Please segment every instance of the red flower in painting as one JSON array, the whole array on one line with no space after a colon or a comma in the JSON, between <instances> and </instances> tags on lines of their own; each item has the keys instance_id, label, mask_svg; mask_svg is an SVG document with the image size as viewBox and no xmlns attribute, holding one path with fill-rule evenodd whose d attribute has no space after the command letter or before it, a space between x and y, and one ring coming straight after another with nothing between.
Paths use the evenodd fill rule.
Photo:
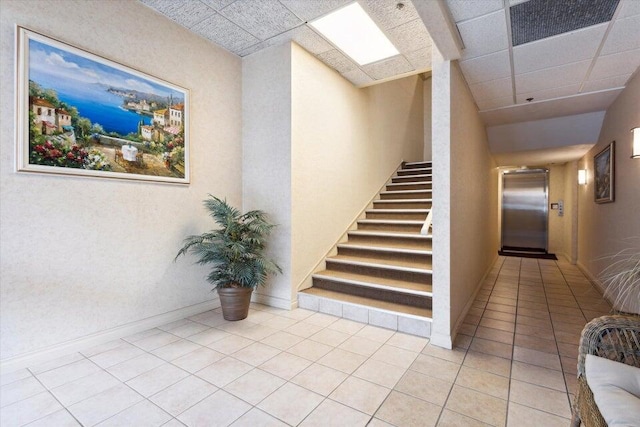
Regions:
<instances>
[{"instance_id":1,"label":"red flower in painting","mask_svg":"<svg viewBox=\"0 0 640 427\"><path fill-rule=\"evenodd\" d=\"M68 152L66 156L67 159L71 160L75 160L75 156L74 156L73 152Z\"/></svg>"},{"instance_id":2,"label":"red flower in painting","mask_svg":"<svg viewBox=\"0 0 640 427\"><path fill-rule=\"evenodd\" d=\"M45 147L42 145L36 145L34 149L35 149L36 152L40 153L44 153L45 151Z\"/></svg>"},{"instance_id":3,"label":"red flower in painting","mask_svg":"<svg viewBox=\"0 0 640 427\"><path fill-rule=\"evenodd\" d=\"M45 143L45 147L48 149L53 149L54 147L52 143L50 141L46 141Z\"/></svg>"}]
</instances>

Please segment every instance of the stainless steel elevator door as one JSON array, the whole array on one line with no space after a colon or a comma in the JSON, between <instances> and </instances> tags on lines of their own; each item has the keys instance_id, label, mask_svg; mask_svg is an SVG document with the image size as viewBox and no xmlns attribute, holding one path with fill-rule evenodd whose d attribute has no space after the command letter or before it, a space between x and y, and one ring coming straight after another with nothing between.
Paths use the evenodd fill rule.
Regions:
<instances>
[{"instance_id":1,"label":"stainless steel elevator door","mask_svg":"<svg viewBox=\"0 0 640 427\"><path fill-rule=\"evenodd\" d=\"M547 251L548 233L547 186L547 170L521 170L503 173L502 198L502 250L516 250Z\"/></svg>"}]
</instances>

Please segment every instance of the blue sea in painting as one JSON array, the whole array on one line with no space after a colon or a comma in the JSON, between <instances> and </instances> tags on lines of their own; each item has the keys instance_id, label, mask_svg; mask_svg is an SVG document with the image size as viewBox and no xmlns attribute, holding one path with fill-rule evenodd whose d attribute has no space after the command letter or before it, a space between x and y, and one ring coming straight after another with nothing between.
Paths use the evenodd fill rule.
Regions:
<instances>
[{"instance_id":1,"label":"blue sea in painting","mask_svg":"<svg viewBox=\"0 0 640 427\"><path fill-rule=\"evenodd\" d=\"M171 88L156 82L71 52L34 40L29 40L29 79L37 83L45 89L52 89L56 91L58 99L77 109L80 116L87 118L94 124L99 123L106 132L116 132L124 136L132 132L137 133L138 123L142 120L144 124L150 124L152 117L123 109L125 99L107 91L110 87L125 91L129 90L152 94L158 97L167 98L171 95L174 100L184 100L184 94Z\"/></svg>"}]
</instances>

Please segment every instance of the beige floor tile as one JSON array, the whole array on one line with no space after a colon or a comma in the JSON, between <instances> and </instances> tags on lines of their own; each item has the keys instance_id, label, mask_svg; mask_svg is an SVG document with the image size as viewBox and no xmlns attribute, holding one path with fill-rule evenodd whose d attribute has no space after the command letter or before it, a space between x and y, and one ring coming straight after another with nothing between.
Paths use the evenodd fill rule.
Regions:
<instances>
[{"instance_id":1,"label":"beige floor tile","mask_svg":"<svg viewBox=\"0 0 640 427\"><path fill-rule=\"evenodd\" d=\"M292 378L310 365L312 362L308 360L289 353L283 352L258 367L263 370L287 380Z\"/></svg>"},{"instance_id":2,"label":"beige floor tile","mask_svg":"<svg viewBox=\"0 0 640 427\"><path fill-rule=\"evenodd\" d=\"M257 405L258 408L271 415L291 425L297 425L319 405L323 401L324 397L291 383L287 383L281 387Z\"/></svg>"},{"instance_id":3,"label":"beige floor tile","mask_svg":"<svg viewBox=\"0 0 640 427\"><path fill-rule=\"evenodd\" d=\"M335 322L339 319L338 317L318 312L313 314L305 319L304 318L304 322L309 323L320 326L324 328L330 325Z\"/></svg>"},{"instance_id":4,"label":"beige floor tile","mask_svg":"<svg viewBox=\"0 0 640 427\"><path fill-rule=\"evenodd\" d=\"M472 337L462 334L458 334L455 339L454 344L455 347L464 348L462 349L467 349L469 348L472 341Z\"/></svg>"},{"instance_id":5,"label":"beige floor tile","mask_svg":"<svg viewBox=\"0 0 640 427\"><path fill-rule=\"evenodd\" d=\"M103 392L68 407L73 416L83 425L92 426L110 417L143 400L143 397L124 384L120 384Z\"/></svg>"},{"instance_id":6,"label":"beige floor tile","mask_svg":"<svg viewBox=\"0 0 640 427\"><path fill-rule=\"evenodd\" d=\"M353 373L366 359L366 357L338 348L336 348L318 360L318 363L323 365L343 372L349 374Z\"/></svg>"},{"instance_id":7,"label":"beige floor tile","mask_svg":"<svg viewBox=\"0 0 640 427\"><path fill-rule=\"evenodd\" d=\"M393 390L376 413L376 418L383 420L397 426L417 426L424 427L435 426L442 409L441 407L433 404Z\"/></svg>"},{"instance_id":8,"label":"beige floor tile","mask_svg":"<svg viewBox=\"0 0 640 427\"><path fill-rule=\"evenodd\" d=\"M550 369L517 361L513 361L511 378L564 392L566 391L564 378L562 372Z\"/></svg>"},{"instance_id":9,"label":"beige floor tile","mask_svg":"<svg viewBox=\"0 0 640 427\"><path fill-rule=\"evenodd\" d=\"M521 362L543 367L550 369L561 370L560 360L558 355L539 351L518 346L514 346L514 359Z\"/></svg>"},{"instance_id":10,"label":"beige floor tile","mask_svg":"<svg viewBox=\"0 0 640 427\"><path fill-rule=\"evenodd\" d=\"M160 331L159 333L155 334L139 340L135 341L134 345L146 351L150 351L168 344L172 342L180 340L179 337L164 331Z\"/></svg>"},{"instance_id":11,"label":"beige floor tile","mask_svg":"<svg viewBox=\"0 0 640 427\"><path fill-rule=\"evenodd\" d=\"M487 340L481 338L475 337L471 343L470 350L481 352L488 354L493 355L507 359L511 359L512 355L512 346L508 344L500 343L495 341Z\"/></svg>"},{"instance_id":12,"label":"beige floor tile","mask_svg":"<svg viewBox=\"0 0 640 427\"><path fill-rule=\"evenodd\" d=\"M577 358L570 357L566 356L560 356L561 361L562 369L565 373L576 374L577 374Z\"/></svg>"},{"instance_id":13,"label":"beige floor tile","mask_svg":"<svg viewBox=\"0 0 640 427\"><path fill-rule=\"evenodd\" d=\"M451 350L429 344L422 350L422 354L428 355L436 357L450 361L461 365L463 361L466 354L466 349L453 347Z\"/></svg>"},{"instance_id":14,"label":"beige floor tile","mask_svg":"<svg viewBox=\"0 0 640 427\"><path fill-rule=\"evenodd\" d=\"M209 326L200 323L189 321L189 322L167 331L182 338L185 338L191 336L209 329Z\"/></svg>"},{"instance_id":15,"label":"beige floor tile","mask_svg":"<svg viewBox=\"0 0 640 427\"><path fill-rule=\"evenodd\" d=\"M410 369L448 382L454 382L460 368L459 364L451 362L431 356L420 354L410 367Z\"/></svg>"},{"instance_id":16,"label":"beige floor tile","mask_svg":"<svg viewBox=\"0 0 640 427\"><path fill-rule=\"evenodd\" d=\"M472 336L476 333L477 325L473 325L468 323L463 323L460 327L458 332L465 335Z\"/></svg>"},{"instance_id":17,"label":"beige floor tile","mask_svg":"<svg viewBox=\"0 0 640 427\"><path fill-rule=\"evenodd\" d=\"M564 343L576 345L576 346L579 345L580 335L580 334L573 333L569 333L558 331L554 331L555 339L556 339L558 343Z\"/></svg>"},{"instance_id":18,"label":"beige floor tile","mask_svg":"<svg viewBox=\"0 0 640 427\"><path fill-rule=\"evenodd\" d=\"M548 353L554 354L558 354L558 352L555 340L551 340L528 336L527 335L515 334L514 345L521 347L532 349Z\"/></svg>"},{"instance_id":19,"label":"beige floor tile","mask_svg":"<svg viewBox=\"0 0 640 427\"><path fill-rule=\"evenodd\" d=\"M481 392L496 397L507 400L509 392L509 379L505 377L466 366L463 365L456 379L455 384Z\"/></svg>"},{"instance_id":20,"label":"beige floor tile","mask_svg":"<svg viewBox=\"0 0 640 427\"><path fill-rule=\"evenodd\" d=\"M466 323L478 326L482 318L480 317L482 316L471 315L473 314L469 314L465 317L464 322Z\"/></svg>"},{"instance_id":21,"label":"beige floor tile","mask_svg":"<svg viewBox=\"0 0 640 427\"><path fill-rule=\"evenodd\" d=\"M294 319L300 321L309 317L315 313L316 312L304 309L297 308L299 309L289 310L285 310L278 315L288 318Z\"/></svg>"},{"instance_id":22,"label":"beige floor tile","mask_svg":"<svg viewBox=\"0 0 640 427\"><path fill-rule=\"evenodd\" d=\"M439 406L443 406L454 383L429 376L413 371L407 371L393 389L418 398L435 404Z\"/></svg>"},{"instance_id":23,"label":"beige floor tile","mask_svg":"<svg viewBox=\"0 0 640 427\"><path fill-rule=\"evenodd\" d=\"M526 308L519 308L518 311L518 316L522 315L523 316L535 318L542 319L549 321L549 326L550 324L550 315L548 311L549 310L537 310Z\"/></svg>"},{"instance_id":24,"label":"beige floor tile","mask_svg":"<svg viewBox=\"0 0 640 427\"><path fill-rule=\"evenodd\" d=\"M76 380L83 377L99 372L101 369L89 360L83 359L76 362L41 373L36 376L41 383L47 388L51 389ZM142 354L142 353L138 348L134 349L141 352L137 353L121 361L124 361Z\"/></svg>"},{"instance_id":25,"label":"beige floor tile","mask_svg":"<svg viewBox=\"0 0 640 427\"><path fill-rule=\"evenodd\" d=\"M517 302L517 300L516 299L493 296L489 298L489 304L498 304L515 307Z\"/></svg>"},{"instance_id":26,"label":"beige floor tile","mask_svg":"<svg viewBox=\"0 0 640 427\"><path fill-rule=\"evenodd\" d=\"M257 404L284 384L285 380L267 372L258 369L254 369L224 387L224 390L245 401L253 405Z\"/></svg>"},{"instance_id":27,"label":"beige floor tile","mask_svg":"<svg viewBox=\"0 0 640 427\"><path fill-rule=\"evenodd\" d=\"M347 319L342 318L327 326L327 329L335 330L352 335L356 333L363 328L365 324Z\"/></svg>"},{"instance_id":28,"label":"beige floor tile","mask_svg":"<svg viewBox=\"0 0 640 427\"><path fill-rule=\"evenodd\" d=\"M371 356L371 359L381 361L405 369L409 367L414 361L418 355L418 353L412 351L406 350L386 344L385 344Z\"/></svg>"},{"instance_id":29,"label":"beige floor tile","mask_svg":"<svg viewBox=\"0 0 640 427\"><path fill-rule=\"evenodd\" d=\"M191 373L194 373L225 357L225 355L216 351L206 347L202 347L192 352L173 360L171 363Z\"/></svg>"},{"instance_id":30,"label":"beige floor tile","mask_svg":"<svg viewBox=\"0 0 640 427\"><path fill-rule=\"evenodd\" d=\"M344 342L338 346L339 348L367 357L371 356L374 353L382 346L382 342L375 341L365 338L357 336L352 336Z\"/></svg>"},{"instance_id":31,"label":"beige floor tile","mask_svg":"<svg viewBox=\"0 0 640 427\"><path fill-rule=\"evenodd\" d=\"M466 356L462 366L467 366L502 376L509 377L511 368L511 360L479 352L469 351Z\"/></svg>"},{"instance_id":32,"label":"beige floor tile","mask_svg":"<svg viewBox=\"0 0 640 427\"><path fill-rule=\"evenodd\" d=\"M250 365L230 357L226 357L195 373L195 375L218 387L223 387L253 369L253 366Z\"/></svg>"},{"instance_id":33,"label":"beige floor tile","mask_svg":"<svg viewBox=\"0 0 640 427\"><path fill-rule=\"evenodd\" d=\"M326 398L300 425L302 427L345 427L343 426L363 427L367 425L371 417L368 415L349 407Z\"/></svg>"},{"instance_id":34,"label":"beige floor tile","mask_svg":"<svg viewBox=\"0 0 640 427\"><path fill-rule=\"evenodd\" d=\"M528 336L551 340L554 339L554 332L551 327L533 326L526 325L522 324L516 324L516 334L526 335Z\"/></svg>"},{"instance_id":35,"label":"beige floor tile","mask_svg":"<svg viewBox=\"0 0 640 427\"><path fill-rule=\"evenodd\" d=\"M284 351L298 343L304 340L304 338L285 332L279 331L261 340L262 343L270 346Z\"/></svg>"},{"instance_id":36,"label":"beige floor tile","mask_svg":"<svg viewBox=\"0 0 640 427\"><path fill-rule=\"evenodd\" d=\"M446 408L475 419L495 426L503 426L506 420L507 405L507 401L482 393L456 385L454 385L448 400L446 404Z\"/></svg>"},{"instance_id":37,"label":"beige floor tile","mask_svg":"<svg viewBox=\"0 0 640 427\"><path fill-rule=\"evenodd\" d=\"M312 361L316 361L331 351L335 347L307 339L293 346L287 350L287 352Z\"/></svg>"},{"instance_id":38,"label":"beige floor tile","mask_svg":"<svg viewBox=\"0 0 640 427\"><path fill-rule=\"evenodd\" d=\"M313 364L290 380L292 382L316 393L327 396L340 384L349 376L343 372L318 364Z\"/></svg>"},{"instance_id":39,"label":"beige floor tile","mask_svg":"<svg viewBox=\"0 0 640 427\"><path fill-rule=\"evenodd\" d=\"M227 332L219 330L220 329L211 328L209 329L194 335L187 337L188 340L201 345L206 346L214 342L231 335Z\"/></svg>"},{"instance_id":40,"label":"beige floor tile","mask_svg":"<svg viewBox=\"0 0 640 427\"><path fill-rule=\"evenodd\" d=\"M66 409L63 409L46 416L28 424L28 427L80 427L80 425ZM11 423L6 426L11 427Z\"/></svg>"},{"instance_id":41,"label":"beige floor tile","mask_svg":"<svg viewBox=\"0 0 640 427\"><path fill-rule=\"evenodd\" d=\"M201 348L201 346L190 341L185 339L181 339L154 350L151 352L156 356L166 361L171 361L186 354Z\"/></svg>"},{"instance_id":42,"label":"beige floor tile","mask_svg":"<svg viewBox=\"0 0 640 427\"><path fill-rule=\"evenodd\" d=\"M568 393L573 394L577 392L578 383L577 376L576 374L565 373L564 376L567 389Z\"/></svg>"},{"instance_id":43,"label":"beige floor tile","mask_svg":"<svg viewBox=\"0 0 640 427\"><path fill-rule=\"evenodd\" d=\"M261 324L280 331L288 328L294 325L299 322L297 320L276 315L275 317L261 322Z\"/></svg>"},{"instance_id":44,"label":"beige floor tile","mask_svg":"<svg viewBox=\"0 0 640 427\"><path fill-rule=\"evenodd\" d=\"M487 427L491 425L452 411L448 409L444 409L438 422L437 427Z\"/></svg>"},{"instance_id":45,"label":"beige floor tile","mask_svg":"<svg viewBox=\"0 0 640 427\"><path fill-rule=\"evenodd\" d=\"M508 421L507 427L538 427L542 426L549 427L565 427L569 425L570 420L566 418L561 417L512 402L509 404Z\"/></svg>"},{"instance_id":46,"label":"beige floor tile","mask_svg":"<svg viewBox=\"0 0 640 427\"><path fill-rule=\"evenodd\" d=\"M192 406L218 390L215 386L195 376L190 376L159 392L149 398L153 402L165 411L174 416L177 416Z\"/></svg>"},{"instance_id":47,"label":"beige floor tile","mask_svg":"<svg viewBox=\"0 0 640 427\"><path fill-rule=\"evenodd\" d=\"M138 376L126 382L127 385L142 395L148 397L188 376L189 373L170 364L164 364L166 365L161 365Z\"/></svg>"},{"instance_id":48,"label":"beige floor tile","mask_svg":"<svg viewBox=\"0 0 640 427\"><path fill-rule=\"evenodd\" d=\"M6 406L0 410L0 425L5 426L21 426L59 411L62 407L58 401L48 392L43 392L16 402L10 405Z\"/></svg>"},{"instance_id":49,"label":"beige floor tile","mask_svg":"<svg viewBox=\"0 0 640 427\"><path fill-rule=\"evenodd\" d=\"M335 347L339 345L349 338L350 334L326 328L309 337L309 339L329 346Z\"/></svg>"},{"instance_id":50,"label":"beige floor tile","mask_svg":"<svg viewBox=\"0 0 640 427\"><path fill-rule=\"evenodd\" d=\"M367 325L355 334L357 336L365 338L382 343L384 343L395 334L395 331L390 330L369 325Z\"/></svg>"},{"instance_id":51,"label":"beige floor tile","mask_svg":"<svg viewBox=\"0 0 640 427\"><path fill-rule=\"evenodd\" d=\"M186 425L190 427L224 426L229 425L251 409L250 405L243 401L222 390L219 390L193 406L178 416L178 419Z\"/></svg>"},{"instance_id":52,"label":"beige floor tile","mask_svg":"<svg viewBox=\"0 0 640 427\"><path fill-rule=\"evenodd\" d=\"M415 352L421 352L429 342L429 339L421 337L405 334L406 333L396 332L385 344L401 348L407 350Z\"/></svg>"},{"instance_id":53,"label":"beige floor tile","mask_svg":"<svg viewBox=\"0 0 640 427\"><path fill-rule=\"evenodd\" d=\"M571 413L568 400L567 393L512 379L509 400L529 407L551 413L562 417L571 418Z\"/></svg>"},{"instance_id":54,"label":"beige floor tile","mask_svg":"<svg viewBox=\"0 0 640 427\"><path fill-rule=\"evenodd\" d=\"M24 399L46 391L45 387L34 377L31 376L26 378L16 381L1 387L0 390L0 406L4 407ZM109 377L111 376L103 371L101 371L91 376L99 375ZM111 380L117 382L112 376Z\"/></svg>"},{"instance_id":55,"label":"beige floor tile","mask_svg":"<svg viewBox=\"0 0 640 427\"><path fill-rule=\"evenodd\" d=\"M370 415L374 414L390 392L390 389L370 382L353 377L349 377L330 394L329 398L355 409Z\"/></svg>"},{"instance_id":56,"label":"beige floor tile","mask_svg":"<svg viewBox=\"0 0 640 427\"><path fill-rule=\"evenodd\" d=\"M96 373L71 382L51 390L53 394L61 403L67 407L78 402L107 390L120 384L120 381L105 371L100 371ZM1 394L4 407L7 396L4 392L4 386Z\"/></svg>"},{"instance_id":57,"label":"beige floor tile","mask_svg":"<svg viewBox=\"0 0 640 427\"><path fill-rule=\"evenodd\" d=\"M99 427L143 426L141 425L151 426L159 426L163 425L172 418L171 416L154 404L146 400L145 400L132 406L104 421L98 424Z\"/></svg>"},{"instance_id":58,"label":"beige floor tile","mask_svg":"<svg viewBox=\"0 0 640 427\"><path fill-rule=\"evenodd\" d=\"M323 329L322 327L314 324L299 322L283 330L289 333L303 338L307 338Z\"/></svg>"},{"instance_id":59,"label":"beige floor tile","mask_svg":"<svg viewBox=\"0 0 640 427\"><path fill-rule=\"evenodd\" d=\"M244 362L253 366L259 366L282 352L278 349L258 342L256 342L232 354L232 357Z\"/></svg>"},{"instance_id":60,"label":"beige floor tile","mask_svg":"<svg viewBox=\"0 0 640 427\"><path fill-rule=\"evenodd\" d=\"M249 411L235 421L231 426L232 427L287 427L288 425L277 419L254 407L254 408Z\"/></svg>"},{"instance_id":61,"label":"beige floor tile","mask_svg":"<svg viewBox=\"0 0 640 427\"><path fill-rule=\"evenodd\" d=\"M254 343L254 341L246 338L235 335L229 335L206 346L218 352L228 355L232 354Z\"/></svg>"},{"instance_id":62,"label":"beige floor tile","mask_svg":"<svg viewBox=\"0 0 640 427\"><path fill-rule=\"evenodd\" d=\"M272 328L265 325L258 325L238 332L238 335L252 340L258 341L263 339L279 331L278 329Z\"/></svg>"},{"instance_id":63,"label":"beige floor tile","mask_svg":"<svg viewBox=\"0 0 640 427\"><path fill-rule=\"evenodd\" d=\"M388 388L393 388L403 375L407 369L402 368L379 361L371 359L364 362L353 374L353 376L363 379Z\"/></svg>"},{"instance_id":64,"label":"beige floor tile","mask_svg":"<svg viewBox=\"0 0 640 427\"><path fill-rule=\"evenodd\" d=\"M548 329L552 327L551 321L547 318L540 318L527 316L519 314L517 317L516 322L519 325L526 325L536 327L540 327Z\"/></svg>"},{"instance_id":65,"label":"beige floor tile","mask_svg":"<svg viewBox=\"0 0 640 427\"><path fill-rule=\"evenodd\" d=\"M499 342L510 345L513 344L514 337L514 333L495 329L487 327L479 326L476 332L476 337Z\"/></svg>"},{"instance_id":66,"label":"beige floor tile","mask_svg":"<svg viewBox=\"0 0 640 427\"><path fill-rule=\"evenodd\" d=\"M516 318L515 314L510 313L506 313L498 311L490 310L485 310L482 318L498 320L511 323L514 323Z\"/></svg>"},{"instance_id":67,"label":"beige floor tile","mask_svg":"<svg viewBox=\"0 0 640 427\"><path fill-rule=\"evenodd\" d=\"M368 427L397 427L384 421L380 420L376 418L372 418L372 419L367 426Z\"/></svg>"}]
</instances>

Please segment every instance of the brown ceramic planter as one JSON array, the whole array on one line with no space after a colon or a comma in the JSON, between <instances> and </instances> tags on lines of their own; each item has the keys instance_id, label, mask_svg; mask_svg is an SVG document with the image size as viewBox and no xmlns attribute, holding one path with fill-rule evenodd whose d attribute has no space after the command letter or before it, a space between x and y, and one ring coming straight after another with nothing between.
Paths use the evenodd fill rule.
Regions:
<instances>
[{"instance_id":1,"label":"brown ceramic planter","mask_svg":"<svg viewBox=\"0 0 640 427\"><path fill-rule=\"evenodd\" d=\"M217 290L221 304L224 320L235 321L245 319L248 315L250 301L253 288L248 288L241 287L237 288L219 288Z\"/></svg>"}]
</instances>

